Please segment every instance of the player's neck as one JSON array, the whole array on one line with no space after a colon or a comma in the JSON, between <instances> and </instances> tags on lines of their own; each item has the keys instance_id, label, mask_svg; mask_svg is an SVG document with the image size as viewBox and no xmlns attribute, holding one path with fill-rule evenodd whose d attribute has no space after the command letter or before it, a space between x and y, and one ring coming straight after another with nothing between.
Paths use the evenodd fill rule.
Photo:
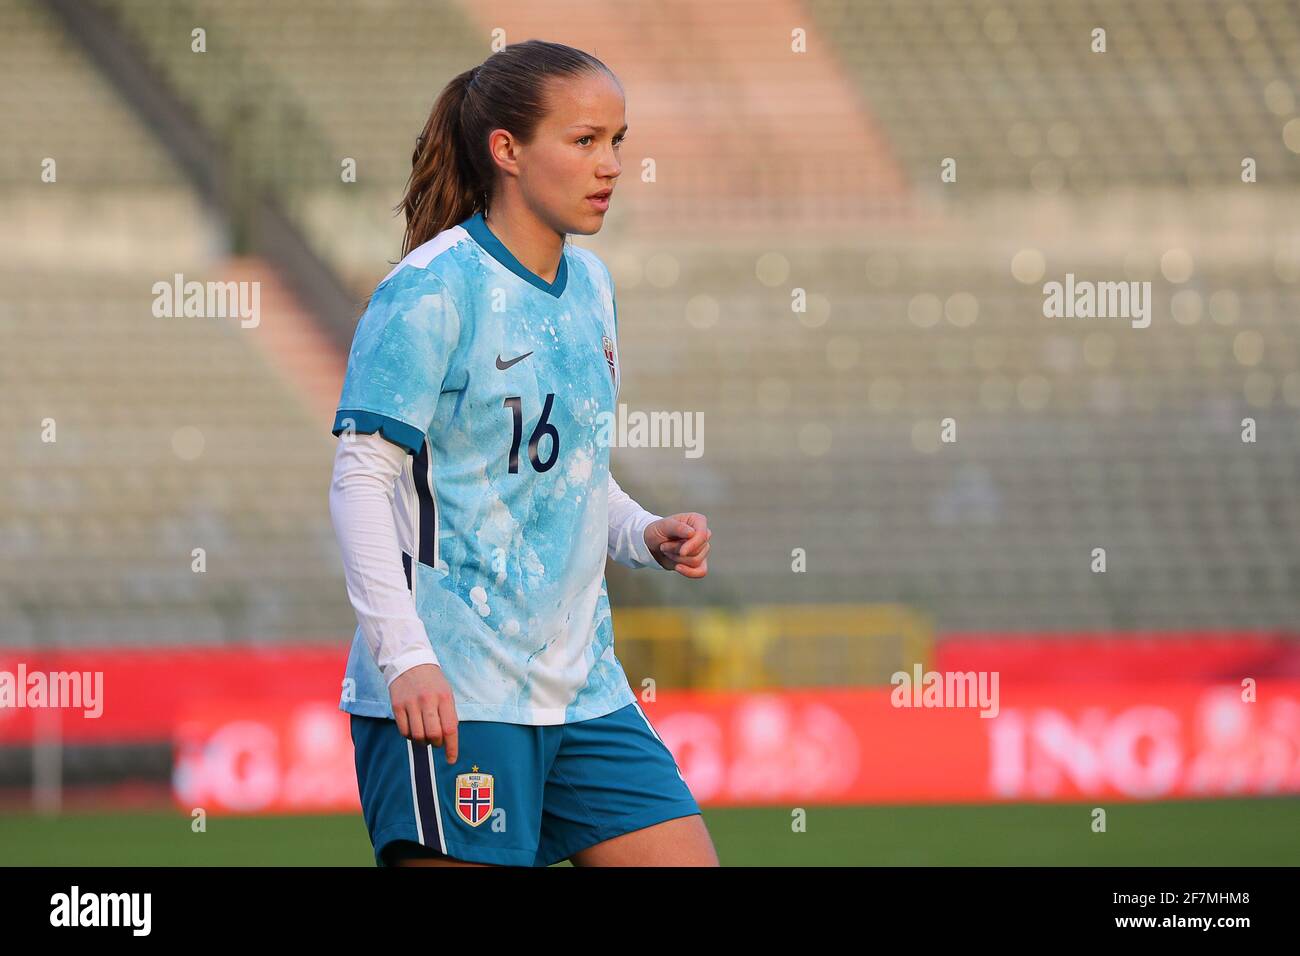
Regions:
<instances>
[{"instance_id":1,"label":"player's neck","mask_svg":"<svg viewBox=\"0 0 1300 956\"><path fill-rule=\"evenodd\" d=\"M512 209L509 204L497 203L484 218L491 232L522 265L548 283L552 283L556 280L563 251L564 237L530 214Z\"/></svg>"}]
</instances>

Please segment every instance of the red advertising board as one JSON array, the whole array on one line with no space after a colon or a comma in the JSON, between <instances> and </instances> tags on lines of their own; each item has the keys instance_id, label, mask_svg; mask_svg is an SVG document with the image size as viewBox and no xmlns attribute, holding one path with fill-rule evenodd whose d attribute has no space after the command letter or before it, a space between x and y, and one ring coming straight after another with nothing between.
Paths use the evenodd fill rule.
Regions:
<instances>
[{"instance_id":1,"label":"red advertising board","mask_svg":"<svg viewBox=\"0 0 1300 956\"><path fill-rule=\"evenodd\" d=\"M663 694L644 706L655 728L673 752L695 796L705 806L1104 800L1117 801L1300 793L1300 682L1262 683L1251 702L1237 685L1130 684L1002 687L995 716L981 716L979 708L894 707L890 688L736 694ZM263 703L214 700L195 704L182 718L177 736L176 797L179 806L240 813L355 810L358 806L347 715L317 701ZM510 768L487 768L500 779Z\"/></svg>"},{"instance_id":2,"label":"red advertising board","mask_svg":"<svg viewBox=\"0 0 1300 956\"><path fill-rule=\"evenodd\" d=\"M34 739L38 709L4 704L3 685L7 678L13 685L20 674L79 674L88 689L98 685L101 699L92 707L69 706L48 710L41 716L46 726L56 720L61 738L68 743L127 743L171 740L181 711L194 700L236 698L269 702L338 701L349 646L343 645L237 645L229 647L0 649L0 745L27 745ZM1192 632L1157 634L947 634L937 643L935 659L927 665L939 671L999 671L1003 687L1131 683L1201 685L1244 678L1300 680L1300 641L1279 632Z\"/></svg>"},{"instance_id":3,"label":"red advertising board","mask_svg":"<svg viewBox=\"0 0 1300 956\"><path fill-rule=\"evenodd\" d=\"M312 701L267 703L253 701L212 700L195 703L178 722L172 790L177 803L188 811L201 807L213 813L290 813L359 810L360 806L347 716L333 704Z\"/></svg>"},{"instance_id":4,"label":"red advertising board","mask_svg":"<svg viewBox=\"0 0 1300 956\"><path fill-rule=\"evenodd\" d=\"M111 743L164 742L172 739L181 712L195 700L235 697L252 701L317 701L338 703L349 648L324 645L284 645L263 647L242 645L218 648L67 648L54 651L0 649L0 677L25 675L29 684L40 675L80 675L84 697L97 686L100 699L94 707L80 706L40 709L27 706L0 706L0 745L27 745L34 739L38 716L47 723L57 719L61 739L67 743Z\"/></svg>"},{"instance_id":5,"label":"red advertising board","mask_svg":"<svg viewBox=\"0 0 1300 956\"><path fill-rule=\"evenodd\" d=\"M1296 642L1279 634L1124 636L958 636L940 643L936 664L939 671L999 673L995 708L893 706L893 687L726 693L663 692L644 706L702 804L715 806L1007 801L1130 800L1300 793L1300 676L1296 676ZM177 804L244 813L355 810L358 802L347 716L337 709L346 650L307 644L299 647L194 649L75 649L0 654L0 746L29 746L36 738L80 744L174 741ZM74 671L88 676L82 691L100 681L96 699L80 706L36 707L9 701L21 675ZM1254 698L1242 691L1243 676L1255 681Z\"/></svg>"}]
</instances>

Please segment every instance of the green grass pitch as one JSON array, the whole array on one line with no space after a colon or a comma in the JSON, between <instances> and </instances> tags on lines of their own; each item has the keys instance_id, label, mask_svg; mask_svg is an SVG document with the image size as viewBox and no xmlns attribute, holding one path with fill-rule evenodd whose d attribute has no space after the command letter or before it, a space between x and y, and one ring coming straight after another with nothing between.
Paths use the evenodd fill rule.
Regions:
<instances>
[{"instance_id":1,"label":"green grass pitch","mask_svg":"<svg viewBox=\"0 0 1300 956\"><path fill-rule=\"evenodd\" d=\"M1107 804L1107 833L1091 832L1092 804L1049 804L924 806L808 807L806 832L792 832L790 811L782 808L709 809L704 814L724 865L1144 865L1199 866L1300 865L1300 798ZM46 817L9 813L0 818L0 865L168 865L334 865L373 866L373 855L359 814L355 815L241 818L209 816L206 833L192 833L189 818L180 814L129 812Z\"/></svg>"}]
</instances>

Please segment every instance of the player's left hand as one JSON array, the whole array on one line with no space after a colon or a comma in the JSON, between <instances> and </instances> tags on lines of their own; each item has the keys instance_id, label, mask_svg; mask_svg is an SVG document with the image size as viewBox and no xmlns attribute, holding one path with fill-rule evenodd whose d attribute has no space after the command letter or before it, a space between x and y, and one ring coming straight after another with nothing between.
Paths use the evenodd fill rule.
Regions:
<instances>
[{"instance_id":1,"label":"player's left hand","mask_svg":"<svg viewBox=\"0 0 1300 956\"><path fill-rule=\"evenodd\" d=\"M701 578L707 575L707 557L711 535L705 516L699 513L680 513L659 519L647 526L644 534L646 542L657 562L666 569L673 570L689 578Z\"/></svg>"}]
</instances>

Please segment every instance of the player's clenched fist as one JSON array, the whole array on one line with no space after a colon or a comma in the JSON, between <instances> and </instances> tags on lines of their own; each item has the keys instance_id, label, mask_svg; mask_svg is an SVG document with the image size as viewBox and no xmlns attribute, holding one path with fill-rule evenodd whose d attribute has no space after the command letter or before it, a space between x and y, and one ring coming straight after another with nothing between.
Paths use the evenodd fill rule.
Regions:
<instances>
[{"instance_id":1,"label":"player's clenched fist","mask_svg":"<svg viewBox=\"0 0 1300 956\"><path fill-rule=\"evenodd\" d=\"M394 679L389 687L393 711L399 732L417 744L439 747L445 744L447 763L455 763L458 755L458 723L452 690L440 667L433 664L422 664L411 668Z\"/></svg>"},{"instance_id":2,"label":"player's clenched fist","mask_svg":"<svg viewBox=\"0 0 1300 956\"><path fill-rule=\"evenodd\" d=\"M703 578L707 573L707 558L711 533L704 515L697 513L680 513L657 520L646 526L644 535L646 542L657 562L663 567L691 578Z\"/></svg>"}]
</instances>

